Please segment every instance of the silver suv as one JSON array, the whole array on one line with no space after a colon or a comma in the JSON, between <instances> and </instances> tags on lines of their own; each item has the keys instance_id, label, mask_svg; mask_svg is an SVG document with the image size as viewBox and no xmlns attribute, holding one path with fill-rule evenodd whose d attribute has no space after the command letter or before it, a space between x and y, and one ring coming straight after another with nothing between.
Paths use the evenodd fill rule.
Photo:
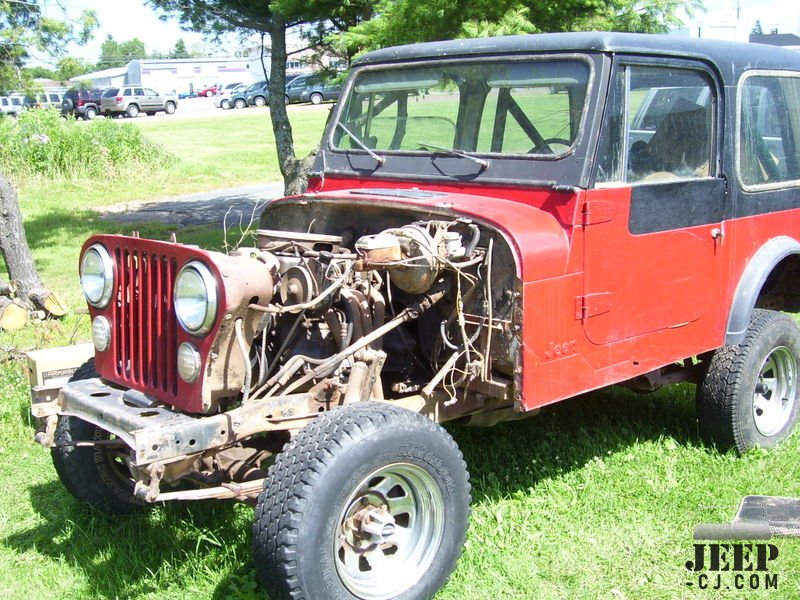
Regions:
<instances>
[{"instance_id":1,"label":"silver suv","mask_svg":"<svg viewBox=\"0 0 800 600\"><path fill-rule=\"evenodd\" d=\"M172 115L177 109L177 98L175 94L160 94L152 89L137 85L127 85L116 88L110 88L103 93L101 101L101 112L106 116L125 115L132 118L138 116L141 111L151 116L160 110Z\"/></svg>"}]
</instances>

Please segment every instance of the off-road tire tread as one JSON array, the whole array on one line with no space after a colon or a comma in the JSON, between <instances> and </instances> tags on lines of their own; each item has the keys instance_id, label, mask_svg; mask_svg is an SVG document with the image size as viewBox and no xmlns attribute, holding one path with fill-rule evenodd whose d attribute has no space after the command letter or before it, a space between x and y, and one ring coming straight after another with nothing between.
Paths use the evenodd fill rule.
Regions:
<instances>
[{"instance_id":1,"label":"off-road tire tread","mask_svg":"<svg viewBox=\"0 0 800 600\"><path fill-rule=\"evenodd\" d=\"M467 467L462 454L452 437L441 427L422 415L402 408L379 402L363 402L332 411L318 417L296 435L278 456L269 470L264 489L270 492L260 494L256 508L253 529L255 563L259 580L267 590L271 600L322 600L305 596L295 565L297 560L296 542L301 521L310 501L309 493L335 455L360 438L386 427L421 427L441 437L459 458L462 470L453 477L465 476L467 507L471 501ZM458 554L447 567L445 582L454 569ZM466 531L466 517L460 531ZM458 541L458 548L463 547L463 539Z\"/></svg>"},{"instance_id":2,"label":"off-road tire tread","mask_svg":"<svg viewBox=\"0 0 800 600\"><path fill-rule=\"evenodd\" d=\"M61 481L73 497L101 511L113 514L129 514L142 507L144 503L136 498L115 492L102 486L98 487L98 482L91 468L87 470L85 461L71 460L73 451L89 452L92 448L60 447L51 448L51 455L54 466ZM55 434L56 444L91 438L97 427L76 417L61 416ZM100 376L98 375L93 357L79 367L70 378L71 382Z\"/></svg>"},{"instance_id":3,"label":"off-road tire tread","mask_svg":"<svg viewBox=\"0 0 800 600\"><path fill-rule=\"evenodd\" d=\"M737 345L724 346L714 353L703 381L697 386L696 409L701 437L709 444L714 444L721 449L735 448L739 452L744 452L750 449L741 428L741 423L737 416L737 402L743 386L747 384L743 380L750 361L754 346L774 323L785 321L787 326L797 330L797 326L789 315L776 311L761 309L754 309L743 341Z\"/></svg>"}]
</instances>

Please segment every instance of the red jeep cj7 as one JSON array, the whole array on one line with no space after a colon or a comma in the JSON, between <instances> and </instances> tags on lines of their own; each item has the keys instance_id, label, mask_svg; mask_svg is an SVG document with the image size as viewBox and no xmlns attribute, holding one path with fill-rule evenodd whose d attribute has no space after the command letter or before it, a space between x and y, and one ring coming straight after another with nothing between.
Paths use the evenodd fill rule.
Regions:
<instances>
[{"instance_id":1,"label":"red jeep cj7","mask_svg":"<svg viewBox=\"0 0 800 600\"><path fill-rule=\"evenodd\" d=\"M797 418L800 332L783 310L800 311L800 54L763 46L624 34L555 34L434 43L381 50L359 58L332 114L306 195L275 200L262 214L255 244L226 255L179 244L110 235L93 236L82 249L81 283L90 307L95 359L80 369L55 400L32 406L42 425L36 439L51 449L58 474L72 495L98 508L123 514L147 503L178 499L231 498L257 500L253 535L258 575L272 598L418 599L431 597L454 569L466 533L470 496L467 470L456 444L438 423L451 420L486 425L531 414L542 406L614 383L649 391L665 383L696 381L699 428L707 441L739 450L772 446L790 434Z\"/></svg>"}]
</instances>

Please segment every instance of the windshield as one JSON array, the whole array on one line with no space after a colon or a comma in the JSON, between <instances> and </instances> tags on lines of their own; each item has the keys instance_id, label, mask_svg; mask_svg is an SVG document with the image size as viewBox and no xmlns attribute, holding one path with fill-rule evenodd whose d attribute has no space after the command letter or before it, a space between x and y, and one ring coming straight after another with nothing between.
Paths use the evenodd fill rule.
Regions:
<instances>
[{"instance_id":1,"label":"windshield","mask_svg":"<svg viewBox=\"0 0 800 600\"><path fill-rule=\"evenodd\" d=\"M589 63L576 59L548 59L537 60L460 62L439 65L362 71L354 80L340 117L340 126L334 129L333 142L335 147L347 150L367 147L375 151L429 151L435 148L482 154L525 155L558 155L566 153L577 140L584 108L590 71Z\"/></svg>"}]
</instances>

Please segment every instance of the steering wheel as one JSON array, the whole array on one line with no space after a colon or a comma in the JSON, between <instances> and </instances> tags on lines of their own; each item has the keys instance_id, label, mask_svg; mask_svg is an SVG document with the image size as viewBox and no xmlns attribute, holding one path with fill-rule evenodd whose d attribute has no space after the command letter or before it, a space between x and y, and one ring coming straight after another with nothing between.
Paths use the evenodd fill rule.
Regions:
<instances>
[{"instance_id":1,"label":"steering wheel","mask_svg":"<svg viewBox=\"0 0 800 600\"><path fill-rule=\"evenodd\" d=\"M568 148L572 146L572 142L564 138L554 137L550 138L544 139L542 141L530 149L527 153L530 154L556 154L550 144L556 144L564 146Z\"/></svg>"}]
</instances>

